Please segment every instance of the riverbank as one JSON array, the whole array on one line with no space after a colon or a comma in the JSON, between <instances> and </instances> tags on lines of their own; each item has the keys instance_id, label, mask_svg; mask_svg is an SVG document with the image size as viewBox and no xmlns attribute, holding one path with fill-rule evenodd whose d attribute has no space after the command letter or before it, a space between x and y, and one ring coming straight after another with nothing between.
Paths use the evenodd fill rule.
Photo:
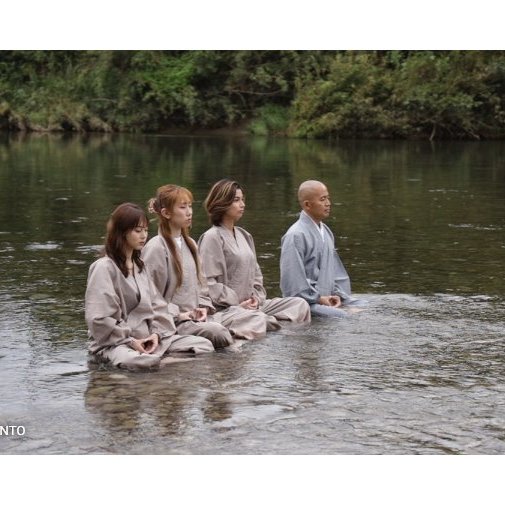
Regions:
<instances>
[{"instance_id":1,"label":"riverbank","mask_svg":"<svg viewBox=\"0 0 505 505\"><path fill-rule=\"evenodd\" d=\"M12 110L8 105L0 103L0 132L45 133L131 133L130 128L118 129L96 117L78 117L65 114L58 118L41 123L35 121L28 115L19 114ZM143 133L155 133L167 135L199 135L222 136L245 136L253 134L251 127L252 120L244 120L232 125L222 126L213 128L196 126L166 127L155 130L146 129Z\"/></svg>"},{"instance_id":2,"label":"riverbank","mask_svg":"<svg viewBox=\"0 0 505 505\"><path fill-rule=\"evenodd\" d=\"M254 136L270 136L292 138L324 138L330 140L347 139L390 140L467 140L480 141L505 139L505 129L499 130L487 131L485 135L474 133L470 135L457 135L453 137L445 131L441 131L434 125L431 132L418 130L406 135L399 135L388 132L357 132L342 135L335 133L324 135L310 135L302 136L288 126L282 129L270 127L267 121L261 118L243 120L237 124L211 128L198 126L172 127L165 127L154 130L148 128L138 131L127 128L123 129L116 128L96 117L85 117L81 119L65 115L58 120L45 124L37 123L28 117L13 113L9 110L3 114L0 107L0 132L49 133L143 133L183 136L191 135L200 136L235 136L239 137Z\"/></svg>"},{"instance_id":3,"label":"riverbank","mask_svg":"<svg viewBox=\"0 0 505 505\"><path fill-rule=\"evenodd\" d=\"M0 56L0 129L45 132L49 131L155 133L170 131L186 134L204 131L208 134L230 133L326 139L457 139L476 140L505 138L505 51L1 51ZM248 124L244 133L241 124Z\"/></svg>"},{"instance_id":4,"label":"riverbank","mask_svg":"<svg viewBox=\"0 0 505 505\"><path fill-rule=\"evenodd\" d=\"M249 119L234 125L210 128L196 126L192 127L168 127L157 130L146 129L141 132L137 132L126 129L122 130L116 129L97 119L87 119L81 122L64 117L60 123L52 123L46 126L35 123L26 118L15 115L8 117L0 115L0 132L29 134L30 133L64 134L121 133L146 133L163 135L184 136L246 137L250 136L265 137L281 137L298 139L301 137L288 129L281 130L277 129L272 130L261 120ZM495 131L484 136L473 135L469 138L463 136L454 138L439 133L434 127L430 134L419 132L407 136L403 135L399 136L382 133L358 134L354 136L326 135L325 140L337 140L341 138L348 140L410 140L415 141L454 140L493 141L505 139L505 131Z\"/></svg>"}]
</instances>

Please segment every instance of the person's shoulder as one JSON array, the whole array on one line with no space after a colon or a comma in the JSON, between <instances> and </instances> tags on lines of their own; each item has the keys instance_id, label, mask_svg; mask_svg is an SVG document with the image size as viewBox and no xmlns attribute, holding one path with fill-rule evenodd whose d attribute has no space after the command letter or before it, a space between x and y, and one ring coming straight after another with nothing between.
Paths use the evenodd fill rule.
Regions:
<instances>
[{"instance_id":1,"label":"person's shoulder","mask_svg":"<svg viewBox=\"0 0 505 505\"><path fill-rule=\"evenodd\" d=\"M93 269L100 268L109 268L112 264L113 266L114 262L109 256L106 255L101 257L96 260L90 265L90 269L93 268Z\"/></svg>"},{"instance_id":2,"label":"person's shoulder","mask_svg":"<svg viewBox=\"0 0 505 505\"><path fill-rule=\"evenodd\" d=\"M298 220L291 224L291 226L286 230L285 235L286 236L305 235L306 233L306 228L304 228L303 223L302 223L299 218Z\"/></svg>"},{"instance_id":3,"label":"person's shoulder","mask_svg":"<svg viewBox=\"0 0 505 505\"><path fill-rule=\"evenodd\" d=\"M285 253L290 250L298 250L306 248L311 241L311 235L309 230L305 224L299 219L294 223L290 226L283 236L281 240L281 248Z\"/></svg>"},{"instance_id":4,"label":"person's shoulder","mask_svg":"<svg viewBox=\"0 0 505 505\"><path fill-rule=\"evenodd\" d=\"M160 235L158 234L154 236L145 244L151 244L152 246L157 245L162 245L164 241L163 237Z\"/></svg>"},{"instance_id":5,"label":"person's shoulder","mask_svg":"<svg viewBox=\"0 0 505 505\"><path fill-rule=\"evenodd\" d=\"M143 249L144 253L151 250L159 249L164 247L164 239L160 235L156 235L149 239L148 241L145 245Z\"/></svg>"},{"instance_id":6,"label":"person's shoulder","mask_svg":"<svg viewBox=\"0 0 505 505\"><path fill-rule=\"evenodd\" d=\"M92 263L89 268L89 274L96 274L100 273L101 274L107 272L113 272L118 269L116 265L112 259L108 256L103 256Z\"/></svg>"},{"instance_id":7,"label":"person's shoulder","mask_svg":"<svg viewBox=\"0 0 505 505\"><path fill-rule=\"evenodd\" d=\"M205 240L206 241L211 240L215 240L220 238L219 227L214 225L208 229L204 232L203 232L198 241L199 245L200 244Z\"/></svg>"},{"instance_id":8,"label":"person's shoulder","mask_svg":"<svg viewBox=\"0 0 505 505\"><path fill-rule=\"evenodd\" d=\"M217 228L217 226L211 226L209 229L203 232L198 240L198 247L204 247L215 242L219 240L219 236Z\"/></svg>"}]
</instances>

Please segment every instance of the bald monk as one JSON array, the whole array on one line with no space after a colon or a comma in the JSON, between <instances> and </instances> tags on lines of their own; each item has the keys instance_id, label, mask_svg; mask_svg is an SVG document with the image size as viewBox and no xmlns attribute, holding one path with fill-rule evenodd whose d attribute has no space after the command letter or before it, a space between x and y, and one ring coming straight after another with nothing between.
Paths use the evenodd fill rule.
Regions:
<instances>
[{"instance_id":1,"label":"bald monk","mask_svg":"<svg viewBox=\"0 0 505 505\"><path fill-rule=\"evenodd\" d=\"M322 222L330 215L331 202L327 188L323 183L309 179L301 184L298 191L298 200L302 210L298 221L291 226L283 237L281 243L280 274L280 287L284 297L292 296L301 297L309 303L313 316L332 317L345 317L348 313L346 306L359 304L358 300L352 297L350 279L344 266L335 248L334 237L329 227Z\"/></svg>"}]
</instances>

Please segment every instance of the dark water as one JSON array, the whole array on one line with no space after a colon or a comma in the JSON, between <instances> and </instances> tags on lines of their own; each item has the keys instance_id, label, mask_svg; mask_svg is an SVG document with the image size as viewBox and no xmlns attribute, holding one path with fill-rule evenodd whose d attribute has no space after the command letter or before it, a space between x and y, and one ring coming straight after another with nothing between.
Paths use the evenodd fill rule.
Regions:
<instances>
[{"instance_id":1,"label":"dark water","mask_svg":"<svg viewBox=\"0 0 505 505\"><path fill-rule=\"evenodd\" d=\"M503 143L350 142L335 143L273 139L149 136L69 136L0 137L0 335L0 425L24 426L24 435L0 435L0 454L160 453L237 454L501 454L505 452L505 340L505 268L505 147ZM102 242L107 215L121 201L145 203L159 185L171 182L191 187L196 198L194 238L208 226L200 204L211 184L223 176L236 178L246 187L247 209L243 224L254 236L269 295L278 295L279 238L297 216L296 189L301 180L316 178L326 182L333 197L332 217L328 221L337 239L340 253L351 275L354 291L370 300L369 309L341 322L314 321L309 329L290 325L262 340L244 345L241 353L220 352L149 374L88 368L83 303L87 270Z\"/></svg>"}]
</instances>

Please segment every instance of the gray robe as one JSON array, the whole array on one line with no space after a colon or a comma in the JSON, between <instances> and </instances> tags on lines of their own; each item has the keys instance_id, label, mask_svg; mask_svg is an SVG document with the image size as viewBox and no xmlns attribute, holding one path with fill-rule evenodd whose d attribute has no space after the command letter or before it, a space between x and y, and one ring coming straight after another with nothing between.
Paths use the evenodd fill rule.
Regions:
<instances>
[{"instance_id":1,"label":"gray robe","mask_svg":"<svg viewBox=\"0 0 505 505\"><path fill-rule=\"evenodd\" d=\"M129 368L158 368L162 356L168 352L209 352L213 350L212 343L200 337L177 335L174 321L167 308L167 304L161 297L153 285L145 267L141 273L134 264L134 278L126 279L113 260L108 257L103 257L93 263L89 269L85 299L85 316L90 340L89 351L118 366ZM147 337L153 333L159 334L160 344L156 352L151 354L141 354L128 346L131 339L141 339Z\"/></svg>"},{"instance_id":2,"label":"gray robe","mask_svg":"<svg viewBox=\"0 0 505 505\"><path fill-rule=\"evenodd\" d=\"M302 298L312 305L317 304L320 296L339 295L344 305L352 300L350 279L342 262L335 248L334 237L328 226L322 223L324 234L323 239L315 223L303 210L298 220L288 230L281 240L280 279L280 287L284 296L297 296Z\"/></svg>"},{"instance_id":3,"label":"gray robe","mask_svg":"<svg viewBox=\"0 0 505 505\"><path fill-rule=\"evenodd\" d=\"M198 277L194 259L187 244L182 239L182 247L179 251L182 262L183 273L181 286L177 287L177 277L172 255L166 241L160 234L148 241L142 251L142 258L148 267L148 271L155 287L169 305L177 306L176 321L179 312L187 312L199 307L207 309L208 316L206 322L189 321L178 323L178 332L202 336L209 339L216 348L224 347L233 343L233 338L228 329L221 324L220 318L214 319L212 315L216 311L209 296L205 280L201 281Z\"/></svg>"},{"instance_id":4,"label":"gray robe","mask_svg":"<svg viewBox=\"0 0 505 505\"><path fill-rule=\"evenodd\" d=\"M309 307L305 301L299 298L280 298L268 299L263 283L263 277L257 261L254 243L251 234L239 227L234 227L234 233L223 226L213 226L200 237L199 248L211 298L215 306L223 308L238 305L252 296L256 297L259 301L259 311L269 317L269 329L276 329L280 326L275 324L275 320L286 320L298 322L307 322L311 319Z\"/></svg>"}]
</instances>

